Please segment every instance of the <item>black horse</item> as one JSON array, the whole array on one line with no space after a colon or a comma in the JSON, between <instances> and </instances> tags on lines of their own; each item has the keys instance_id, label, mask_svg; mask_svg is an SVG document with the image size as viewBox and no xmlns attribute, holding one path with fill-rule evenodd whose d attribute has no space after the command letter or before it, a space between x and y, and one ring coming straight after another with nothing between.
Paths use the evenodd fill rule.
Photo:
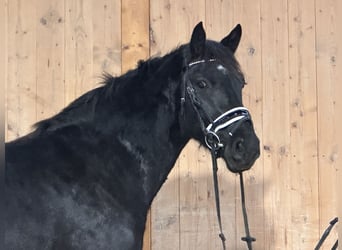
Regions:
<instances>
[{"instance_id":1,"label":"black horse","mask_svg":"<svg viewBox=\"0 0 342 250\"><path fill-rule=\"evenodd\" d=\"M215 145L219 147L217 156L223 158L232 172L248 170L259 156L259 140L255 134L248 110L242 107L242 91L245 81L234 55L241 38L241 26L237 25L231 33L220 42L208 41L203 27L201 22L193 30L190 43L181 46L165 56L153 58L139 63L138 68L118 77L105 75L103 85L85 94L73 102L54 117L37 123L33 132L12 142L7 143L5 148L6 156L5 182L6 188L6 222L5 243L6 249L14 250L19 249L115 249L120 250L141 249L146 217L150 204L168 175L183 147L192 138L209 147Z\"/></svg>"}]
</instances>

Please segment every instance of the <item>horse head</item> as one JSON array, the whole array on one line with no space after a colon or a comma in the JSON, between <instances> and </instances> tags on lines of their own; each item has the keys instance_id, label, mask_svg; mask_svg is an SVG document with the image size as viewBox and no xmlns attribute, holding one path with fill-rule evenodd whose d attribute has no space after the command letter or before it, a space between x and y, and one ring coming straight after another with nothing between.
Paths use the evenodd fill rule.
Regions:
<instances>
[{"instance_id":1,"label":"horse head","mask_svg":"<svg viewBox=\"0 0 342 250\"><path fill-rule=\"evenodd\" d=\"M185 129L194 138L211 149L214 147L216 152L217 157L222 157L225 161L230 171L234 172L238 172L250 169L253 164L260 154L259 144L259 140L255 133L251 117L247 109L243 107L242 100L242 90L245 84L244 78L234 54L239 44L241 36L241 26L237 25L228 35L219 42L212 41L206 39L206 35L201 22L194 29L192 35L191 40L188 46L183 81L181 102L184 109L182 112L186 120Z\"/></svg>"}]
</instances>

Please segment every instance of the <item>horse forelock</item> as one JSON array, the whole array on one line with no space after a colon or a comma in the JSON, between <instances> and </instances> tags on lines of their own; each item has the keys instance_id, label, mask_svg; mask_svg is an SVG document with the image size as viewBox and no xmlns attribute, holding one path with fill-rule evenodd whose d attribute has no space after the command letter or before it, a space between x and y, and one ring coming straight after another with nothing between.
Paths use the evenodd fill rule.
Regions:
<instances>
[{"instance_id":1,"label":"horse forelock","mask_svg":"<svg viewBox=\"0 0 342 250\"><path fill-rule=\"evenodd\" d=\"M213 58L222 63L225 68L228 72L227 72L230 78L237 79L241 81L244 81L243 77L243 73L242 71L239 63L232 52L221 44L215 41L208 40L206 44L208 50L207 55L208 58Z\"/></svg>"}]
</instances>

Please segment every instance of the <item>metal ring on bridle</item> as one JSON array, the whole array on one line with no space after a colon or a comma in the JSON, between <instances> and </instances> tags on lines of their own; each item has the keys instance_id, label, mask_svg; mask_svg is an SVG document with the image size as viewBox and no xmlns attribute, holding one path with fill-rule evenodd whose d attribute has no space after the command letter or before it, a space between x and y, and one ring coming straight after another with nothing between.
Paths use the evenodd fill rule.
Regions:
<instances>
[{"instance_id":1,"label":"metal ring on bridle","mask_svg":"<svg viewBox=\"0 0 342 250\"><path fill-rule=\"evenodd\" d=\"M217 148L223 147L223 145L220 141L220 139L218 135L214 132L209 130L207 130L207 132L205 136L205 142L209 149L219 149ZM210 139L209 137L210 135Z\"/></svg>"},{"instance_id":2,"label":"metal ring on bridle","mask_svg":"<svg viewBox=\"0 0 342 250\"><path fill-rule=\"evenodd\" d=\"M234 132L236 129L236 127L240 126L241 123L246 120L250 120L250 116L248 111L249 110L244 107L236 107L224 113L217 118L206 127L205 142L209 149L212 149L213 145L216 146L208 140L210 138L207 138L209 134L215 137L215 141L216 139L218 147L221 147L225 146L221 143L220 138L216 133L227 128L229 128L228 133L228 135L232 137ZM217 145L216 147L213 148L217 148Z\"/></svg>"}]
</instances>

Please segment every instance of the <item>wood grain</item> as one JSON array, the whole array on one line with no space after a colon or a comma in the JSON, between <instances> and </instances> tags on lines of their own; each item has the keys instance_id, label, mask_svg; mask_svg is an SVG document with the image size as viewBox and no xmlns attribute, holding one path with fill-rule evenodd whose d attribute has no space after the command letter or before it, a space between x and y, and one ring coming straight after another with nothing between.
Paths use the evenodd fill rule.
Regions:
<instances>
[{"instance_id":1,"label":"wood grain","mask_svg":"<svg viewBox=\"0 0 342 250\"><path fill-rule=\"evenodd\" d=\"M318 233L318 220L319 207L317 202L319 189L317 185L318 177L318 167L317 148L318 144L317 133L317 98L311 98L317 95L316 82L316 75L311 73L316 70L315 55L316 57L315 29L315 4L311 1L290 1L288 6L289 38L289 44L288 48L289 58L289 76L288 85L291 86L290 91L290 135L291 139L290 148L290 160L289 165L291 180L290 178L291 209L289 212L291 215L292 239L291 249L310 249L317 239Z\"/></svg>"},{"instance_id":2,"label":"wood grain","mask_svg":"<svg viewBox=\"0 0 342 250\"><path fill-rule=\"evenodd\" d=\"M316 3L316 57L317 67L316 71L317 77L317 91L318 113L317 126L318 124L318 140L319 178L318 182L319 188L319 226L320 234L324 231L328 224L337 214L337 197L334 191L338 189L341 180L337 180L337 160L341 144L341 139L336 136L340 128L337 124L341 124L341 117L337 113L336 101L341 98L336 96L337 86L341 84L337 79L342 79L337 75L341 74L337 70L336 56L338 50L337 37L338 33L337 28L339 24L337 22L337 1L322 1L318 0ZM335 229L329 237L326 242L323 249L330 249L337 237L337 232Z\"/></svg>"},{"instance_id":3,"label":"wood grain","mask_svg":"<svg viewBox=\"0 0 342 250\"><path fill-rule=\"evenodd\" d=\"M37 71L36 76L36 93L39 98L39 102L36 102L36 116L37 120L45 119L61 110L65 106L64 97L64 45L64 2L56 0L52 1L37 0L37 19L36 26L37 33L36 52L37 57L36 64Z\"/></svg>"},{"instance_id":4,"label":"wood grain","mask_svg":"<svg viewBox=\"0 0 342 250\"><path fill-rule=\"evenodd\" d=\"M65 2L65 26L64 30L65 36L65 101L66 105L68 104L77 97L89 90L97 86L96 83L99 82L99 77L102 72L93 72L93 17L93 5L91 0L72 0ZM111 29L119 29L122 27L114 27Z\"/></svg>"},{"instance_id":5,"label":"wood grain","mask_svg":"<svg viewBox=\"0 0 342 250\"><path fill-rule=\"evenodd\" d=\"M263 100L263 121L264 177L264 210L265 244L264 249L291 249L292 245L291 220L291 204L290 183L291 179L289 166L290 162L289 158L290 150L290 128L289 91L290 87L288 83L289 76L288 64L288 19L286 10L288 9L287 2L281 1L273 1L261 0L261 18L262 54Z\"/></svg>"},{"instance_id":6,"label":"wood grain","mask_svg":"<svg viewBox=\"0 0 342 250\"><path fill-rule=\"evenodd\" d=\"M337 209L337 214L340 219L341 224L342 212L342 195L340 195L340 185L342 178L342 168L341 145L339 142L339 152L338 150L339 156L336 164L338 171L335 186L334 192L339 195L337 195L338 202ZM342 100L340 97L340 93L342 93L342 77L341 73L336 75L336 80L334 83L336 90L334 93L334 97L336 104L335 112L341 112L342 108ZM342 46L342 33L337 32L336 43L340 48ZM336 122L336 126L341 129L342 126L342 116L335 116ZM336 5L336 13L342 13L342 1L338 1ZM342 62L339 60L336 64L337 72L342 72ZM336 134L336 138L342 138L342 130L337 128ZM342 226L339 226L337 230L340 240L342 236ZM342 15L337 15L336 19L336 23L342 23ZM337 58L342 58L342 50L340 49L337 52Z\"/></svg>"},{"instance_id":7,"label":"wood grain","mask_svg":"<svg viewBox=\"0 0 342 250\"><path fill-rule=\"evenodd\" d=\"M144 1L130 0L70 0L66 1L48 0L1 0L5 15L1 17L4 34L1 44L3 59L0 72L4 77L6 94L5 137L8 141L27 134L36 121L50 117L83 93L98 86L102 72L118 75L136 66L138 60L166 54L179 45L189 41L192 29L199 21L203 21L209 39L220 40L238 23L242 23L243 33L242 40L236 54L248 83L243 91L244 103L252 113L255 129L261 141L262 154L252 169L245 174L247 203L252 235L256 237L255 249L312 249L331 219L342 211L338 206L338 199L342 204L339 186L341 172L341 97L341 54L342 34L339 30L342 8L340 0L293 1L269 0L244 1L222 0L205 1L157 0ZM218 235L209 153L192 140L182 152L169 177L154 201L151 210L151 217L148 221L144 249L220 249L221 245ZM223 223L229 249L246 249L240 238L244 233L241 213L238 178L227 170L225 164L220 160L219 175ZM335 228L323 248L329 249L338 236Z\"/></svg>"},{"instance_id":8,"label":"wood grain","mask_svg":"<svg viewBox=\"0 0 342 250\"><path fill-rule=\"evenodd\" d=\"M36 105L41 99L37 97L36 90L36 76L37 72L36 63L37 59L36 40L37 31L36 28L36 9L31 7L32 4L35 5L35 1L28 1L16 0L14 1L8 1L8 50L8 61L6 106L7 110L7 140L12 140L31 131L32 124L37 121L36 112Z\"/></svg>"},{"instance_id":9,"label":"wood grain","mask_svg":"<svg viewBox=\"0 0 342 250\"><path fill-rule=\"evenodd\" d=\"M122 65L122 72L124 73L129 69L136 68L138 60L146 60L149 56L149 1L145 0L144 1L134 0L127 0L122 2L122 27L121 31L122 35L122 61L124 62Z\"/></svg>"},{"instance_id":10,"label":"wood grain","mask_svg":"<svg viewBox=\"0 0 342 250\"><path fill-rule=\"evenodd\" d=\"M5 104L5 96L7 92L8 65L8 49L7 51L8 45L8 15L7 17L8 9L8 0L0 0L0 9L2 10L0 16L0 33L3 34L3 39L0 40L0 54L4 56L0 59L0 76L3 83L0 88L0 102ZM3 131L0 133L1 141L5 141L7 137L5 126L7 123L7 112L5 112L5 105L2 105L0 109L0 120L2 125L0 128ZM1 159L4 159L4 150L1 150Z\"/></svg>"}]
</instances>

